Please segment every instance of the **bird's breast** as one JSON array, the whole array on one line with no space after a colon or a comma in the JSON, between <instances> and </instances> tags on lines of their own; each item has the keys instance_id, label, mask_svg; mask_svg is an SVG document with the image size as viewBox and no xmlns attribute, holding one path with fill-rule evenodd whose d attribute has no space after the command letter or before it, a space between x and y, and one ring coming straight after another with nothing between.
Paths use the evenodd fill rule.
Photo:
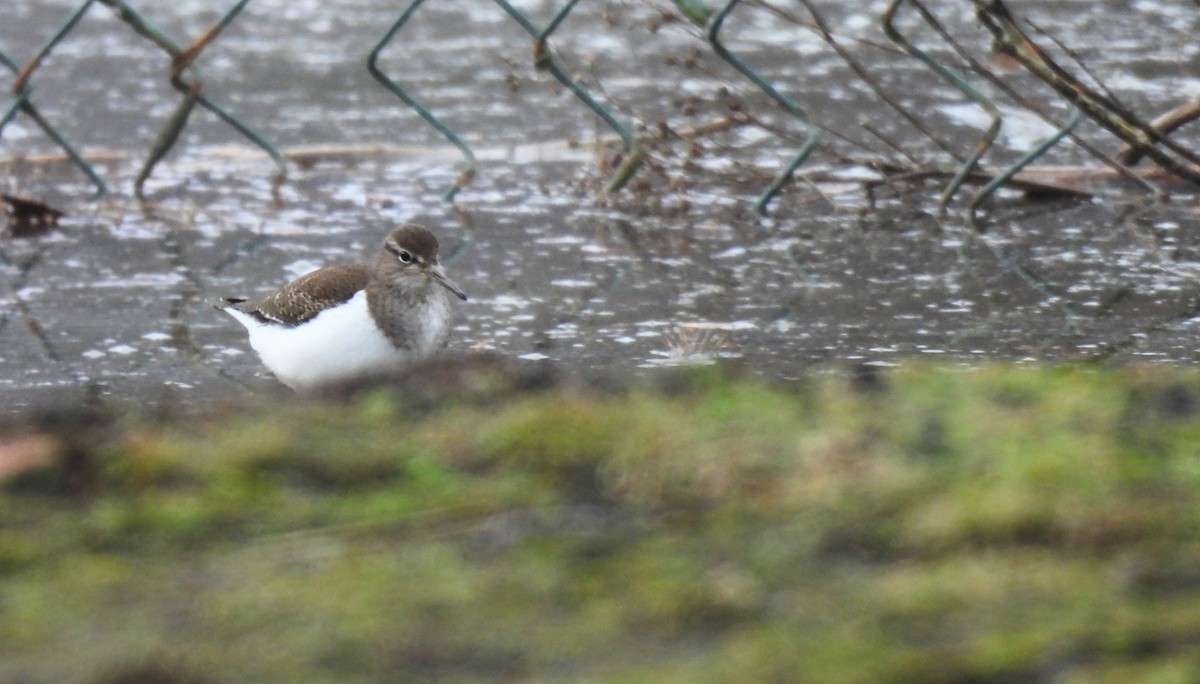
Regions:
<instances>
[{"instance_id":1,"label":"bird's breast","mask_svg":"<svg viewBox=\"0 0 1200 684\"><path fill-rule=\"evenodd\" d=\"M384 333L397 348L423 354L431 352L444 346L449 336L451 315L449 295L439 285L421 283L396 286L380 291L368 290L367 294L369 306Z\"/></svg>"}]
</instances>

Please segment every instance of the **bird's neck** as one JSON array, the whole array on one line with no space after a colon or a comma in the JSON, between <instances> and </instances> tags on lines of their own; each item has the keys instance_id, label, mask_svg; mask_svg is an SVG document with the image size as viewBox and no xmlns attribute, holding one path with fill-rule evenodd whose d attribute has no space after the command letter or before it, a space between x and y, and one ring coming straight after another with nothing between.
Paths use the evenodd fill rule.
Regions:
<instances>
[{"instance_id":1,"label":"bird's neck","mask_svg":"<svg viewBox=\"0 0 1200 684\"><path fill-rule=\"evenodd\" d=\"M435 320L448 311L448 297L438 292L442 289L423 276L394 278L375 278L366 289L369 309L377 324L388 338L399 348L405 349L410 348L422 337L424 328L430 325L443 325L445 321Z\"/></svg>"}]
</instances>

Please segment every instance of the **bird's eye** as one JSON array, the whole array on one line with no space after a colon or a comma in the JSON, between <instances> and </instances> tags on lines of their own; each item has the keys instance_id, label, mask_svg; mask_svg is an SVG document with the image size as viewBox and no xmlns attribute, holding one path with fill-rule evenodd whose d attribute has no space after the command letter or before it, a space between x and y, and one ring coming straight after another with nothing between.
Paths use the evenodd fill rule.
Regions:
<instances>
[{"instance_id":1,"label":"bird's eye","mask_svg":"<svg viewBox=\"0 0 1200 684\"><path fill-rule=\"evenodd\" d=\"M405 250L400 250L397 255L400 261L404 263L411 263L413 260L411 253Z\"/></svg>"}]
</instances>

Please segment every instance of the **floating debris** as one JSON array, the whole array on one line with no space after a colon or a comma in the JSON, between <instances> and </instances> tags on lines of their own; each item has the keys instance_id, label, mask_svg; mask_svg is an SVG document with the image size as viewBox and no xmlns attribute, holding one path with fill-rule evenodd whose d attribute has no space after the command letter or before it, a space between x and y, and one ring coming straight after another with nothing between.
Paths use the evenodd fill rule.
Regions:
<instances>
[{"instance_id":1,"label":"floating debris","mask_svg":"<svg viewBox=\"0 0 1200 684\"><path fill-rule=\"evenodd\" d=\"M64 212L54 208L41 201L18 197L12 195L0 194L0 199L4 204L4 212L8 217L8 230L13 237L23 238L38 237L55 229Z\"/></svg>"}]
</instances>

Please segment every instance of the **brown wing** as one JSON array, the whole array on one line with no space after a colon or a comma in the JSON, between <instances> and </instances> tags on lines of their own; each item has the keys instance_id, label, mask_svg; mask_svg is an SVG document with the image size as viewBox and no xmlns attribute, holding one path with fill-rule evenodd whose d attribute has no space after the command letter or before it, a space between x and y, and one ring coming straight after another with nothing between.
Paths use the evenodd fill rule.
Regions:
<instances>
[{"instance_id":1,"label":"brown wing","mask_svg":"<svg viewBox=\"0 0 1200 684\"><path fill-rule=\"evenodd\" d=\"M290 326L298 325L314 317L324 309L344 303L365 287L370 277L370 267L360 264L325 267L296 279L252 308L243 305L240 309L264 319Z\"/></svg>"}]
</instances>

